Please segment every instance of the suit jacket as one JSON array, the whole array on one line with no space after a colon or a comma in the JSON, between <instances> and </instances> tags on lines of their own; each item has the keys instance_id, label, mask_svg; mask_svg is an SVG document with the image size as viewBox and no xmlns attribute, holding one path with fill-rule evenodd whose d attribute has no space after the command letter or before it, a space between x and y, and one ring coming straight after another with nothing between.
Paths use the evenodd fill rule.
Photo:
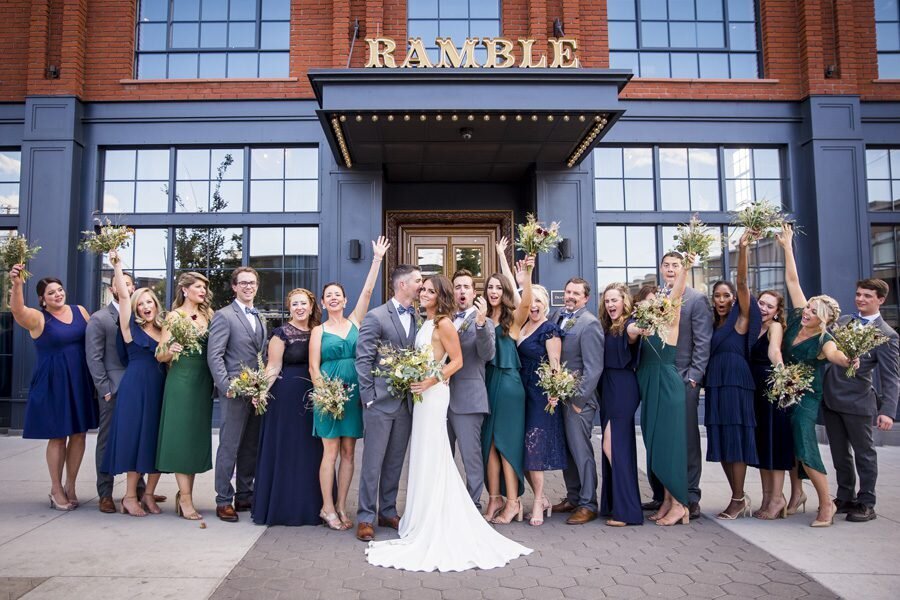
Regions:
<instances>
[{"instance_id":1,"label":"suit jacket","mask_svg":"<svg viewBox=\"0 0 900 600\"><path fill-rule=\"evenodd\" d=\"M489 405L485 379L485 364L494 358L496 351L495 324L487 318L483 328L478 328L475 323L476 311L472 311L460 325L458 329L463 365L450 379L450 398L449 409L458 414L489 414Z\"/></svg>"},{"instance_id":2,"label":"suit jacket","mask_svg":"<svg viewBox=\"0 0 900 600\"><path fill-rule=\"evenodd\" d=\"M576 395L568 401L581 409L590 402L597 407L597 387L603 370L604 360L604 333L599 320L585 308L575 311L575 322L564 333L562 340L561 362L566 363L566 368L579 371L583 377ZM549 320L559 325L560 310L556 310Z\"/></svg>"},{"instance_id":3,"label":"suit jacket","mask_svg":"<svg viewBox=\"0 0 900 600\"><path fill-rule=\"evenodd\" d=\"M378 345L389 344L397 348L408 348L414 346L417 329L415 316L411 316L410 332L406 334L392 300L388 302L369 311L364 318L360 328L357 340L355 365L357 373L361 403L369 410L377 410L390 415L397 411L403 403L409 402L409 395L401 398L389 394L386 378L374 376L373 371L379 364L382 357Z\"/></svg>"},{"instance_id":4,"label":"suit jacket","mask_svg":"<svg viewBox=\"0 0 900 600\"><path fill-rule=\"evenodd\" d=\"M826 407L834 411L849 414L874 417L879 414L887 415L893 419L897 415L898 397L900 390L900 336L880 317L872 321L872 326L877 327L889 340L860 358L860 366L854 378L845 377L845 368L830 364L826 369L823 388L823 397ZM846 315L837 320L839 324L845 324L854 317Z\"/></svg>"},{"instance_id":5,"label":"suit jacket","mask_svg":"<svg viewBox=\"0 0 900 600\"><path fill-rule=\"evenodd\" d=\"M99 396L102 400L108 393L114 398L125 370L117 348L117 339L120 335L119 314L114 305L111 303L93 314L87 324L85 336L85 343L87 364Z\"/></svg>"},{"instance_id":6,"label":"suit jacket","mask_svg":"<svg viewBox=\"0 0 900 600\"><path fill-rule=\"evenodd\" d=\"M263 353L266 336L266 328L263 320L257 316L257 326L254 333L241 306L235 301L215 313L209 327L207 354L207 360L218 397L224 397L229 387L231 379L239 373L243 366L257 367L257 354Z\"/></svg>"},{"instance_id":7,"label":"suit jacket","mask_svg":"<svg viewBox=\"0 0 900 600\"><path fill-rule=\"evenodd\" d=\"M678 342L676 349L676 367L685 383L694 380L698 385L702 385L710 353L710 347L713 330L713 316L709 300L706 295L688 286L683 293Z\"/></svg>"}]
</instances>

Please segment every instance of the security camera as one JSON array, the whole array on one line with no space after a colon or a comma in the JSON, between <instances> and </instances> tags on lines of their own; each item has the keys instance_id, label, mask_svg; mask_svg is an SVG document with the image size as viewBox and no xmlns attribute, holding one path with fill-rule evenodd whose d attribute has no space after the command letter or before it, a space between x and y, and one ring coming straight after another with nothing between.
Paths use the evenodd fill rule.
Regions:
<instances>
[{"instance_id":1,"label":"security camera","mask_svg":"<svg viewBox=\"0 0 900 600\"><path fill-rule=\"evenodd\" d=\"M459 131L461 138L465 141L471 140L473 136L473 132L472 128L466 127L462 127Z\"/></svg>"}]
</instances>

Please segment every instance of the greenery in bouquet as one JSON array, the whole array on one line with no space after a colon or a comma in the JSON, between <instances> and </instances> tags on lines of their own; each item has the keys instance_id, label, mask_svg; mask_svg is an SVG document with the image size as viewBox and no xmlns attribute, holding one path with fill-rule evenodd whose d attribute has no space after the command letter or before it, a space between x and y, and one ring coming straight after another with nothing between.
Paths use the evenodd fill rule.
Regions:
<instances>
[{"instance_id":1,"label":"greenery in bouquet","mask_svg":"<svg viewBox=\"0 0 900 600\"><path fill-rule=\"evenodd\" d=\"M178 311L172 311L166 315L164 326L169 332L171 337L167 342L158 344L157 353L162 354L168 352L171 345L178 343L182 348L182 352L173 354L172 362L177 361L182 354L198 354L202 352L202 340L207 334L193 325L193 320Z\"/></svg>"},{"instance_id":2,"label":"greenery in bouquet","mask_svg":"<svg viewBox=\"0 0 900 600\"><path fill-rule=\"evenodd\" d=\"M567 369L564 362L557 368L553 368L545 358L539 365L536 371L538 378L538 387L542 389L548 398L554 398L563 403L567 400L575 396L582 379L580 372ZM548 402L544 409L551 415L555 413L555 405Z\"/></svg>"},{"instance_id":3,"label":"greenery in bouquet","mask_svg":"<svg viewBox=\"0 0 900 600\"><path fill-rule=\"evenodd\" d=\"M561 240L558 222L552 222L548 227L536 220L533 214L529 213L526 217L526 223L517 225L518 234L516 241L516 248L520 249L527 255L535 255L542 253L550 252L557 247Z\"/></svg>"},{"instance_id":4,"label":"greenery in bouquet","mask_svg":"<svg viewBox=\"0 0 900 600\"><path fill-rule=\"evenodd\" d=\"M750 232L754 241L764 238L771 238L781 231L784 224L793 224L793 220L788 217L778 206L764 200L762 201L749 203L740 210L732 212L732 226L743 228ZM799 232L798 227L794 226L795 231Z\"/></svg>"},{"instance_id":5,"label":"greenery in bouquet","mask_svg":"<svg viewBox=\"0 0 900 600\"><path fill-rule=\"evenodd\" d=\"M265 414L270 396L268 392L269 384L265 366L261 354L257 354L257 368L244 365L238 375L231 382L228 390L236 398L240 397L247 398L253 407L256 415Z\"/></svg>"},{"instance_id":6,"label":"greenery in bouquet","mask_svg":"<svg viewBox=\"0 0 900 600\"><path fill-rule=\"evenodd\" d=\"M674 250L684 254L694 254L700 262L706 262L709 258L712 247L717 242L717 238L712 229L706 226L699 218L699 214L694 214L690 219L688 224L682 224L678 225L674 236L675 244Z\"/></svg>"},{"instance_id":7,"label":"greenery in bouquet","mask_svg":"<svg viewBox=\"0 0 900 600\"><path fill-rule=\"evenodd\" d=\"M865 324L857 320L852 320L842 325L837 325L832 329L831 333L839 350L845 354L851 362L865 355L878 346L888 341L888 338L872 325ZM846 377L856 377L856 368L851 364L845 371Z\"/></svg>"},{"instance_id":8,"label":"greenery in bouquet","mask_svg":"<svg viewBox=\"0 0 900 600\"><path fill-rule=\"evenodd\" d=\"M12 232L4 241L0 242L0 268L4 273L8 273L16 264L24 264L31 259L41 250L40 246L30 247L25 237ZM20 276L23 282L27 280L32 274L28 271L24 269L20 272Z\"/></svg>"},{"instance_id":9,"label":"greenery in bouquet","mask_svg":"<svg viewBox=\"0 0 900 600\"><path fill-rule=\"evenodd\" d=\"M662 294L657 294L653 297L647 299L636 304L632 315L636 322L637 327L648 332L650 335L657 334L665 346L669 330L679 313L681 302L673 302L669 297Z\"/></svg>"},{"instance_id":10,"label":"greenery in bouquet","mask_svg":"<svg viewBox=\"0 0 900 600\"><path fill-rule=\"evenodd\" d=\"M113 250L118 250L128 246L134 234L134 229L126 226L120 226L114 225L108 217L103 225L99 226L99 231L83 231L84 238L78 246L80 250L84 250L99 254L107 254Z\"/></svg>"},{"instance_id":11,"label":"greenery in bouquet","mask_svg":"<svg viewBox=\"0 0 900 600\"><path fill-rule=\"evenodd\" d=\"M785 409L800 403L805 392L813 391L812 384L814 379L815 371L811 366L801 363L787 365L781 364L775 366L767 380L768 388L766 395L767 399L779 408Z\"/></svg>"},{"instance_id":12,"label":"greenery in bouquet","mask_svg":"<svg viewBox=\"0 0 900 600\"><path fill-rule=\"evenodd\" d=\"M309 394L312 409L321 415L328 415L337 420L343 419L345 411L345 406L356 386L355 384L348 384L339 378L322 375L320 383Z\"/></svg>"},{"instance_id":13,"label":"greenery in bouquet","mask_svg":"<svg viewBox=\"0 0 900 600\"><path fill-rule=\"evenodd\" d=\"M402 397L409 393L411 384L432 377L441 378L442 371L440 363L433 358L433 348L429 345L425 345L419 348L398 348L388 344L382 344L377 348L380 355L379 366L372 371L376 377L382 377L386 379L389 392L396 397ZM422 399L421 394L413 394L413 401L419 403Z\"/></svg>"}]
</instances>

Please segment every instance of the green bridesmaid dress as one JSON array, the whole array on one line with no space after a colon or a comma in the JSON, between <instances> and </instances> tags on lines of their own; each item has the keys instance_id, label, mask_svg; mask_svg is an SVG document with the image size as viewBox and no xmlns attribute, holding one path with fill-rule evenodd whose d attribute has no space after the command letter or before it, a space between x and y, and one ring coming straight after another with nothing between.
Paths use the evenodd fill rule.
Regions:
<instances>
[{"instance_id":1,"label":"green bridesmaid dress","mask_svg":"<svg viewBox=\"0 0 900 600\"><path fill-rule=\"evenodd\" d=\"M190 474L201 473L212 469L211 434L213 399L213 380L207 364L207 337L201 340L202 350L197 353L182 352L178 360L171 363L166 379L162 404L156 462L156 467L160 472Z\"/></svg>"},{"instance_id":2,"label":"green bridesmaid dress","mask_svg":"<svg viewBox=\"0 0 900 600\"><path fill-rule=\"evenodd\" d=\"M337 438L342 437L363 438L363 428L362 408L359 394L357 373L355 366L355 356L358 331L356 325L351 323L351 327L345 339L341 337L323 330L321 345L321 363L320 370L322 374L331 378L340 378L345 384L355 386L345 406L343 418L338 420L329 415L314 412L313 433L318 438Z\"/></svg>"},{"instance_id":3,"label":"green bridesmaid dress","mask_svg":"<svg viewBox=\"0 0 900 600\"><path fill-rule=\"evenodd\" d=\"M485 416L482 427L482 445L484 465L486 470L492 441L497 450L515 470L518 480L518 496L524 495L524 453L525 407L526 396L519 372L521 365L515 340L503 333L502 327L498 325L495 330L496 348L495 357L486 364L485 378L488 395L490 413ZM507 495L504 479L501 472L501 494Z\"/></svg>"}]
</instances>

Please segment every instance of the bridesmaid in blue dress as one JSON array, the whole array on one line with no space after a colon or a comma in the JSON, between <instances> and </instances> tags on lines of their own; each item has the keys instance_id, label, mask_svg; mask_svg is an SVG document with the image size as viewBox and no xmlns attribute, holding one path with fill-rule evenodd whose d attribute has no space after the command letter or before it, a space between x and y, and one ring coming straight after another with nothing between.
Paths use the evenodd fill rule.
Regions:
<instances>
[{"instance_id":1,"label":"bridesmaid in blue dress","mask_svg":"<svg viewBox=\"0 0 900 600\"><path fill-rule=\"evenodd\" d=\"M85 450L85 431L98 426L98 409L91 386L91 378L86 364L85 332L89 314L82 306L66 305L66 293L61 281L50 277L38 280L37 287L41 311L25 306L22 273L24 265L14 265L9 274L11 289L10 310L17 324L28 330L34 342L37 355L26 406L23 439L49 439L46 455L51 481L51 490L48 496L50 508L65 511L78 507L75 491L77 477ZM62 481L64 467L66 478L65 486Z\"/></svg>"},{"instance_id":2,"label":"bridesmaid in blue dress","mask_svg":"<svg viewBox=\"0 0 900 600\"><path fill-rule=\"evenodd\" d=\"M748 283L748 247L752 240L750 232L746 230L740 239L736 287L729 281L718 281L713 286L714 328L705 380L705 422L707 434L707 461L721 463L731 489L731 500L727 508L718 514L717 518L731 520L750 515L750 501L744 490L747 465L757 463L756 428L754 397L755 384L749 363L750 349L758 336L761 318L755 298L751 296Z\"/></svg>"},{"instance_id":3,"label":"bridesmaid in blue dress","mask_svg":"<svg viewBox=\"0 0 900 600\"><path fill-rule=\"evenodd\" d=\"M319 482L319 468L323 454L322 444L313 434L313 411L309 403L308 395L312 387L309 370L309 344L311 328L320 324L322 314L311 291L298 287L287 295L287 307L290 313L290 321L272 332L268 346L267 374L272 382L270 389L271 398L261 422L252 513L253 522L260 525L319 525L322 498Z\"/></svg>"},{"instance_id":4,"label":"bridesmaid in blue dress","mask_svg":"<svg viewBox=\"0 0 900 600\"><path fill-rule=\"evenodd\" d=\"M633 309L632 300L625 283L611 283L603 292L600 318L604 331L604 366L600 382L600 415L602 432L602 479L600 505L600 514L610 517L605 524L609 526L641 525L643 520L638 483L635 429L635 416L640 400L640 393L636 372L639 359L640 332L631 316Z\"/></svg>"},{"instance_id":5,"label":"bridesmaid in blue dress","mask_svg":"<svg viewBox=\"0 0 900 600\"><path fill-rule=\"evenodd\" d=\"M133 297L129 294L117 252L113 250L108 257L115 270L113 284L120 300L119 322L127 356L127 365L118 390L118 398L103 462L103 472L113 475L127 473L126 492L122 502L122 512L137 517L145 517L147 512L158 515L161 511L153 498L160 476L155 466L161 409L166 372L166 367L158 362L155 355L157 346L162 334L162 307L155 293L147 287L135 290ZM143 473L148 474L145 491L139 502L137 487Z\"/></svg>"}]
</instances>

